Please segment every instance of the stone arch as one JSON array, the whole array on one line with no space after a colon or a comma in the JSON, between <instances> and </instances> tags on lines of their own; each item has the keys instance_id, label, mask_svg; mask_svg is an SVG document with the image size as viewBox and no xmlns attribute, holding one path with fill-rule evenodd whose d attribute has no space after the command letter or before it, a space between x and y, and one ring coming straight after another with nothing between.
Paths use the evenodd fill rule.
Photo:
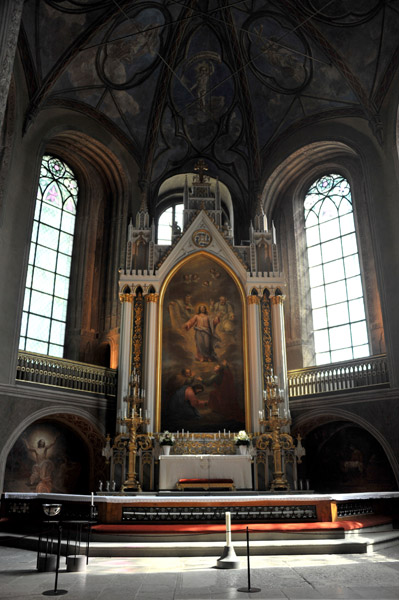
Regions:
<instances>
[{"instance_id":1,"label":"stone arch","mask_svg":"<svg viewBox=\"0 0 399 600\"><path fill-rule=\"evenodd\" d=\"M194 174L192 171L186 171L188 172L170 176L161 183L159 187L156 205L156 211L160 214L170 206L177 203L183 203L183 196L186 177L189 188L191 185L191 179ZM234 229L234 213L233 200L229 189L226 184L218 180L219 184L220 198L230 225ZM214 189L217 180L208 174ZM158 223L158 215L157 216Z\"/></svg>"},{"instance_id":2,"label":"stone arch","mask_svg":"<svg viewBox=\"0 0 399 600\"><path fill-rule=\"evenodd\" d=\"M367 210L370 192L364 185L365 175L365 165L361 152L353 145L337 140L321 140L299 148L279 164L267 178L262 193L265 212L269 220L273 220L278 231L279 249L282 270L286 275L288 285L285 304L285 327L287 342L287 360L289 369L303 368L315 364L313 332L310 298L310 289L307 266L306 241L304 231L303 201L311 183L323 174L336 172L347 179L351 187L364 291L371 354L385 353L382 316L373 248L370 242L371 237L370 222ZM363 210L356 211L356 204L360 204Z\"/></svg>"},{"instance_id":3,"label":"stone arch","mask_svg":"<svg viewBox=\"0 0 399 600\"><path fill-rule=\"evenodd\" d=\"M296 419L292 429L292 433L294 437L299 433L304 441L304 445L306 450L306 436L320 426L338 421L345 421L356 426L365 431L378 443L382 450L392 471L397 486L399 487L399 462L391 446L384 435L371 423L359 415L348 411L344 409L326 407L316 409L302 414Z\"/></svg>"},{"instance_id":4,"label":"stone arch","mask_svg":"<svg viewBox=\"0 0 399 600\"><path fill-rule=\"evenodd\" d=\"M64 107L49 107L38 113L27 128L20 153L14 163L14 170L24 172L24 196L16 188L15 197L24 209L24 226L29 236L33 220L33 213L42 156L46 153L58 157L67 163L76 175L79 187L78 213L76 223L69 296L64 358L95 363L98 348L107 336L119 337L120 305L118 299L118 284L115 274L120 266L120 259L124 252L129 218L139 207L139 169L134 157L137 155L133 148L129 149L102 124L88 116ZM29 247L27 243L24 252L20 252L21 272L25 271ZM22 314L23 287L15 309L17 316ZM90 342L90 356L85 357L86 342ZM115 356L111 362L115 364Z\"/></svg>"}]
</instances>

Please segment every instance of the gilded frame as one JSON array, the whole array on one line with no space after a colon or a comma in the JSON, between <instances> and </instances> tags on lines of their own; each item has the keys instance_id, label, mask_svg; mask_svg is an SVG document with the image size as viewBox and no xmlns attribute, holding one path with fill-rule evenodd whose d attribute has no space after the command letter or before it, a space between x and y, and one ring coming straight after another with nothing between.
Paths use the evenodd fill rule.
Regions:
<instances>
[{"instance_id":1,"label":"gilded frame","mask_svg":"<svg viewBox=\"0 0 399 600\"><path fill-rule=\"evenodd\" d=\"M216 267L220 267L229 276L236 286L241 305L242 347L242 356L244 407L245 415L244 419L246 431L250 431L251 424L249 384L248 342L247 319L247 306L244 288L239 278L229 265L219 258L208 252L201 250L190 255L181 260L169 271L162 284L159 296L157 366L156 395L155 425L154 430L159 432L161 426L162 396L163 339L164 313L164 303L168 287L172 280L179 270L186 266L192 261L201 257L208 259L214 263Z\"/></svg>"}]
</instances>

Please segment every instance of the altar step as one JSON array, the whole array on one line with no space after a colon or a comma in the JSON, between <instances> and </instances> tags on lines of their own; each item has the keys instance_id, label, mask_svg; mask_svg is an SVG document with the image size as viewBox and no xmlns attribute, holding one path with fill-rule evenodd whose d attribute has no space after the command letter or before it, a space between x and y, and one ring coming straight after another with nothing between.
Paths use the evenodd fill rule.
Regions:
<instances>
[{"instance_id":1,"label":"altar step","mask_svg":"<svg viewBox=\"0 0 399 600\"><path fill-rule=\"evenodd\" d=\"M370 553L389 546L399 543L399 531L386 531L363 533L355 536L351 534L347 535L342 539L316 537L312 539L267 539L259 540L250 538L250 554L263 556L278 555L333 554ZM141 557L171 556L178 557L200 556L221 557L225 544L225 540L212 540L208 539L204 541L186 539L180 541L177 535L174 541L160 541L112 542L95 542L90 545L90 556ZM247 543L243 540L237 540L234 535L232 542L237 556L246 556L247 550Z\"/></svg>"},{"instance_id":2,"label":"altar step","mask_svg":"<svg viewBox=\"0 0 399 600\"><path fill-rule=\"evenodd\" d=\"M326 554L335 554L370 553L399 543L399 530L394 530L391 523L386 523L381 525L348 530L337 528L332 530L287 532L279 531L253 532L249 524L250 555L279 555ZM221 556L226 542L224 532L209 533L169 534L162 533L156 534L117 534L107 535L94 533L91 538L89 553L91 557L157 557L171 556L176 557L207 556L216 558ZM9 532L0 536L0 544L13 547L19 547L37 551L37 537L33 535L23 536ZM245 556L247 552L246 531L245 526L243 530L232 532L232 542L237 556ZM66 543L63 539L61 552L64 556L66 549ZM83 555L86 551L86 546L83 542L80 550Z\"/></svg>"},{"instance_id":3,"label":"altar step","mask_svg":"<svg viewBox=\"0 0 399 600\"><path fill-rule=\"evenodd\" d=\"M385 520L380 524L367 527L356 527L356 522L347 521L344 528L341 523L322 524L295 524L295 528L286 531L287 524L265 524L264 529L255 525L247 524L250 543L250 553L256 555L317 554L366 553L399 542L399 530L394 530L390 519ZM91 556L220 556L224 547L226 538L224 526L220 526L220 531L204 531L204 525L201 530L193 531L193 526L188 528L192 531L178 532L165 531L169 526L163 526L164 531L156 533L154 527L151 533L140 531L125 533L93 533L90 548ZM232 529L232 541L237 555L242 556L247 553L246 530L247 525L234 525ZM324 525L319 529L315 529L319 525Z\"/></svg>"}]
</instances>

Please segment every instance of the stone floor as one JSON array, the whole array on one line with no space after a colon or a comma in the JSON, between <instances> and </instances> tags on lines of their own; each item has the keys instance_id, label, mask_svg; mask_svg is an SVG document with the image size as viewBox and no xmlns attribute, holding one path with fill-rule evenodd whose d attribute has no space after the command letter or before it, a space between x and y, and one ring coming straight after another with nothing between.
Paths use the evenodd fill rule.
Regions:
<instances>
[{"instance_id":1,"label":"stone floor","mask_svg":"<svg viewBox=\"0 0 399 600\"><path fill-rule=\"evenodd\" d=\"M76 573L65 572L65 558L61 560L61 567L58 580L58 590L66 590L65 600L196 600L246 598L305 600L312 599L371 599L376 600L399 599L399 544L372 554L342 555L310 555L294 556L251 557L250 583L252 588L257 587L262 590L257 593L240 592L237 588L248 588L247 558L240 558L241 569L229 570L215 568L216 562L212 557L186 558L91 558L86 572ZM44 597L42 592L54 590L55 574L36 571L36 553L31 551L4 547L0 548L0 600L37 600Z\"/></svg>"}]
</instances>

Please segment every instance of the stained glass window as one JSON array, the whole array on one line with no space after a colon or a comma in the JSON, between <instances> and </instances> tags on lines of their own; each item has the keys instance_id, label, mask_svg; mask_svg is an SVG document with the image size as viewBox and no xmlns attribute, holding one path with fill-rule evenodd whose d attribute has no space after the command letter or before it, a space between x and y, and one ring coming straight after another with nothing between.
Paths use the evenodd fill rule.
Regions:
<instances>
[{"instance_id":1,"label":"stained glass window","mask_svg":"<svg viewBox=\"0 0 399 600\"><path fill-rule=\"evenodd\" d=\"M24 301L20 341L20 349L59 357L63 356L70 272L78 190L77 181L71 169L59 159L46 155L42 161L34 217Z\"/></svg>"},{"instance_id":2,"label":"stained glass window","mask_svg":"<svg viewBox=\"0 0 399 600\"><path fill-rule=\"evenodd\" d=\"M183 224L183 204L177 204L165 210L160 216L158 222L158 244L163 245L170 245L172 242L172 226L175 221L182 230Z\"/></svg>"},{"instance_id":3,"label":"stained glass window","mask_svg":"<svg viewBox=\"0 0 399 600\"><path fill-rule=\"evenodd\" d=\"M330 174L322 177L313 183L308 192L304 204L304 208L308 261L316 361L317 365L362 357L370 355L361 276L350 187L348 181L340 175Z\"/></svg>"}]
</instances>

